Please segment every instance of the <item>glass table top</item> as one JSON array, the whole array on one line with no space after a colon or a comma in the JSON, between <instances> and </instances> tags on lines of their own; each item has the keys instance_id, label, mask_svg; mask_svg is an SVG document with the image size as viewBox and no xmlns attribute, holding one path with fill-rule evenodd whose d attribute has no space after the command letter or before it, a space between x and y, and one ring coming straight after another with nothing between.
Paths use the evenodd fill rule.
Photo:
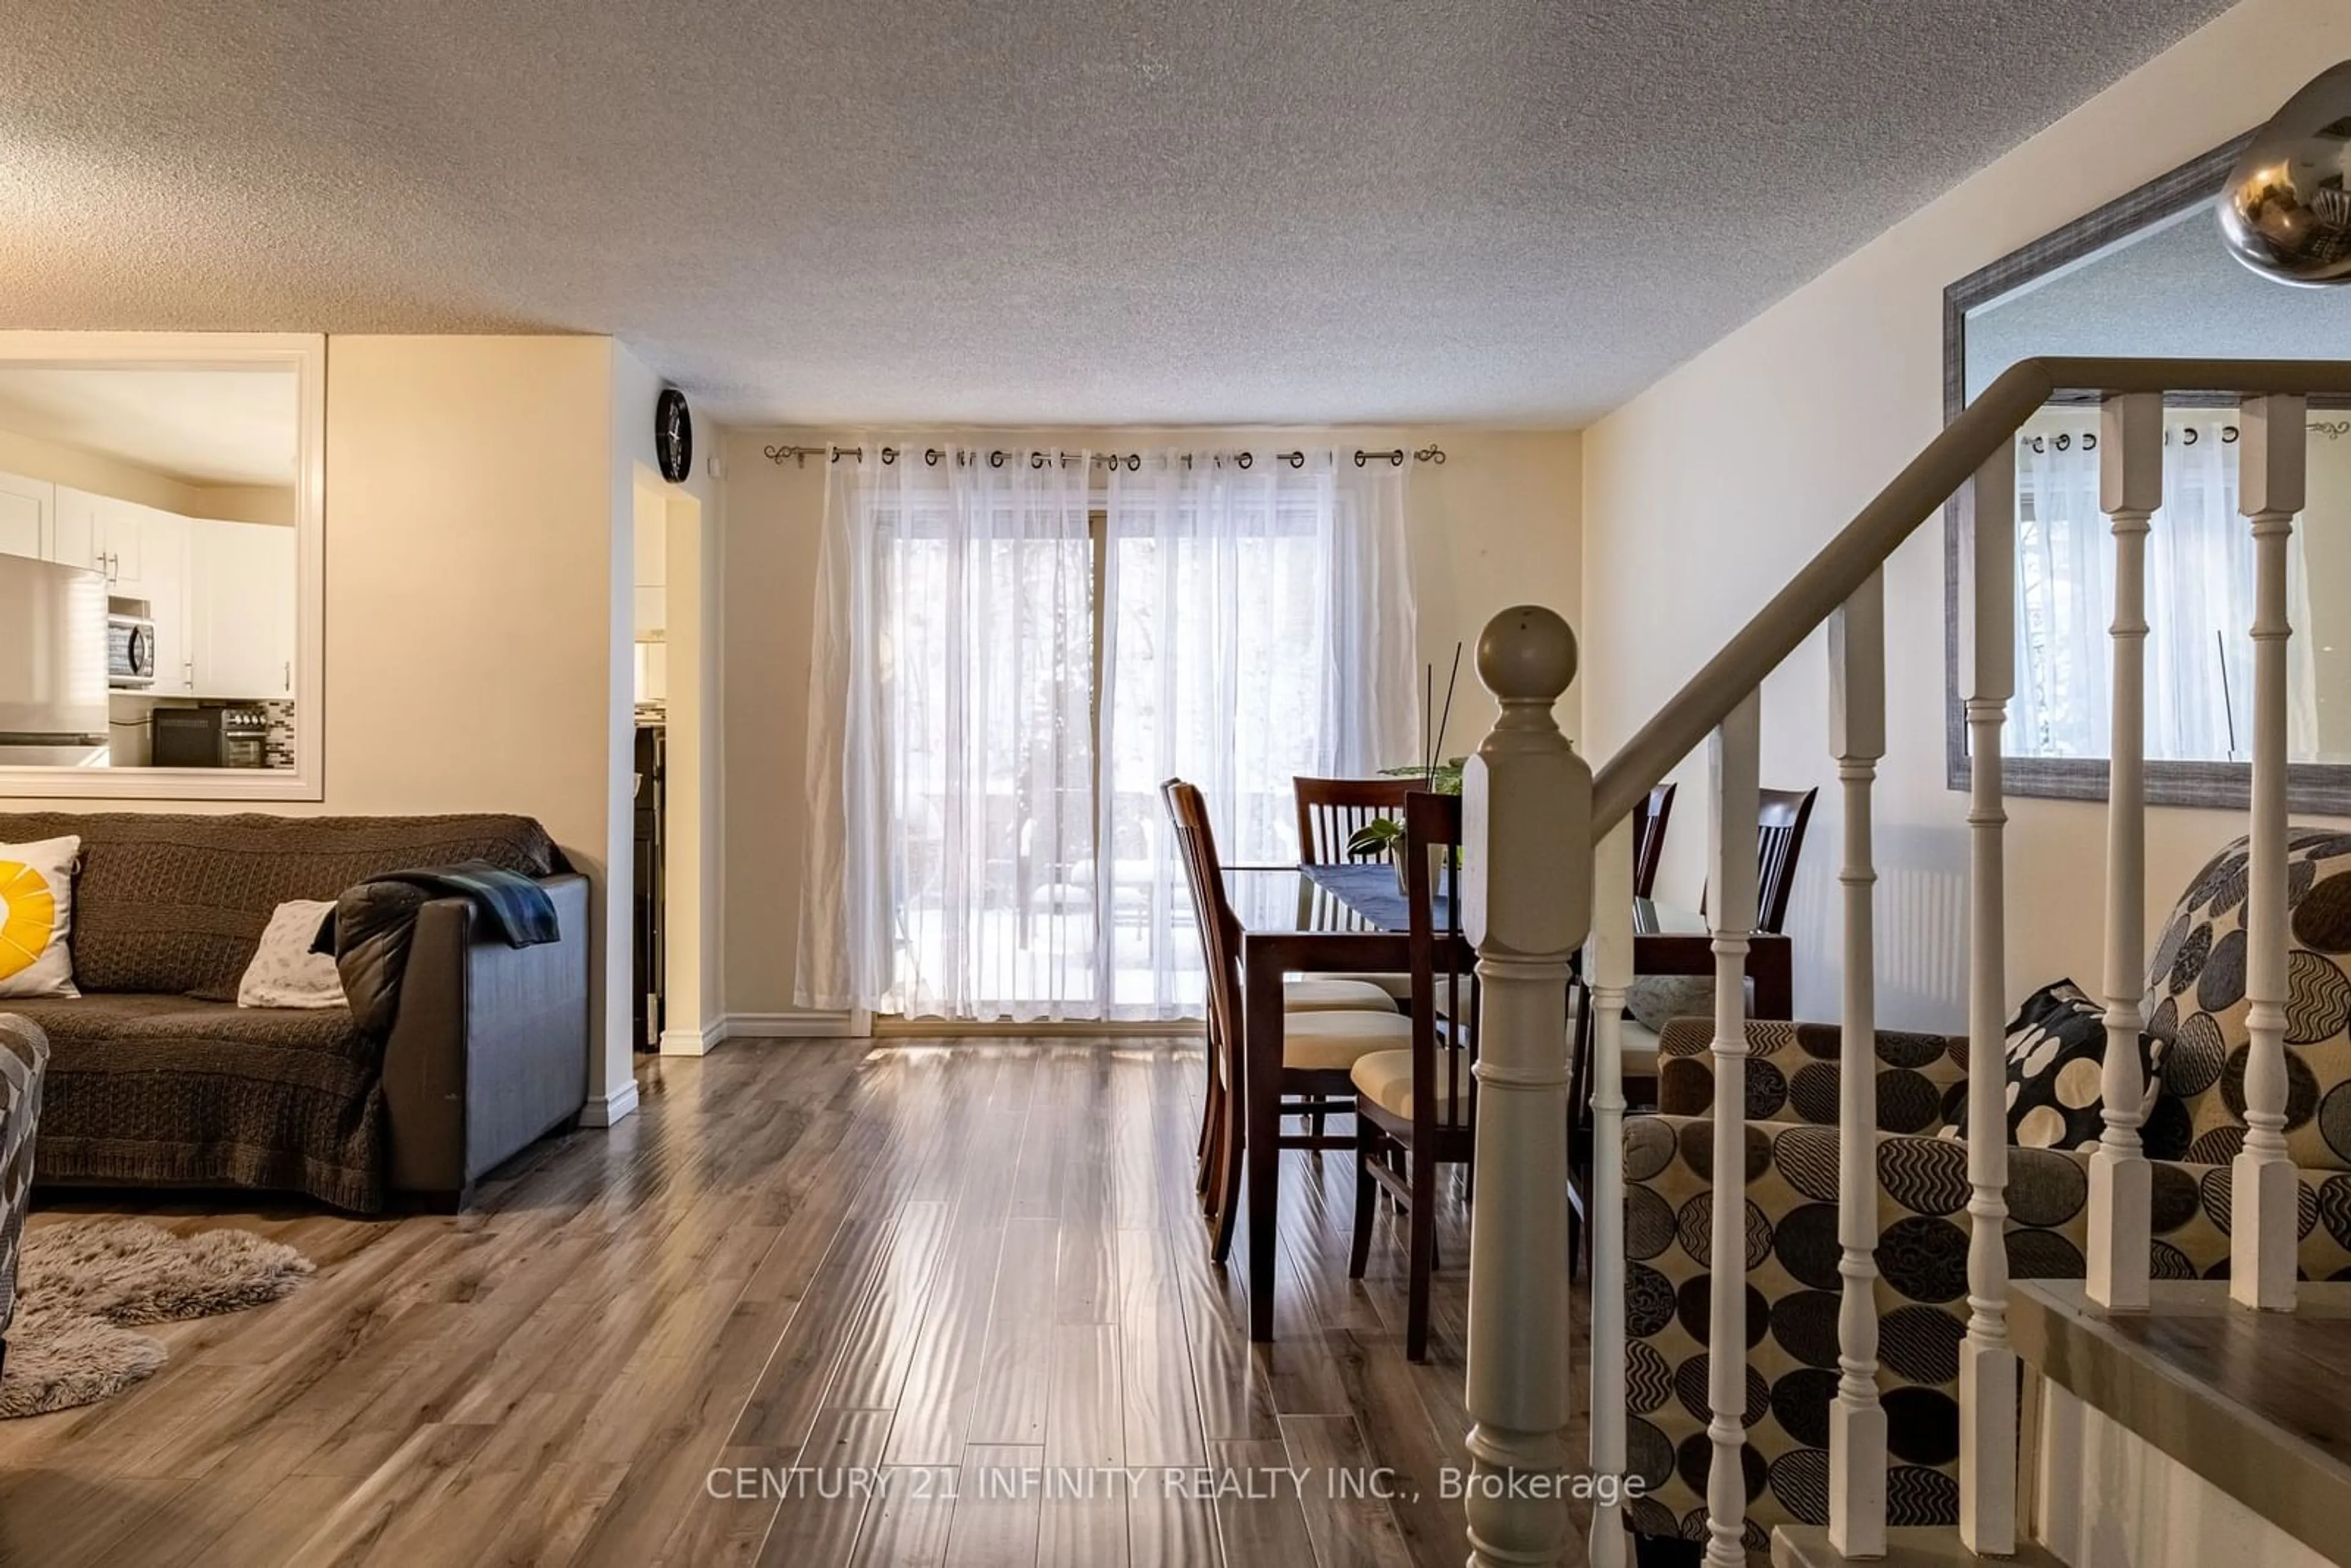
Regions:
<instances>
[{"instance_id":1,"label":"glass table top","mask_svg":"<svg viewBox=\"0 0 2351 1568\"><path fill-rule=\"evenodd\" d=\"M1244 931L1255 933L1396 933L1405 929L1405 907L1392 865L1384 861L1334 866L1228 866L1223 871L1229 902ZM1634 900L1635 931L1639 936L1708 936L1710 927L1697 911L1646 899Z\"/></svg>"},{"instance_id":2,"label":"glass table top","mask_svg":"<svg viewBox=\"0 0 2351 1568\"><path fill-rule=\"evenodd\" d=\"M1340 867L1239 866L1224 868L1228 897L1244 931L1258 934L1290 932L1311 934L1396 932L1402 926L1380 924L1377 917L1388 913L1368 898L1369 915L1332 890L1332 883L1353 890L1353 882L1382 879L1399 915L1404 907L1392 868L1384 862Z\"/></svg>"}]
</instances>

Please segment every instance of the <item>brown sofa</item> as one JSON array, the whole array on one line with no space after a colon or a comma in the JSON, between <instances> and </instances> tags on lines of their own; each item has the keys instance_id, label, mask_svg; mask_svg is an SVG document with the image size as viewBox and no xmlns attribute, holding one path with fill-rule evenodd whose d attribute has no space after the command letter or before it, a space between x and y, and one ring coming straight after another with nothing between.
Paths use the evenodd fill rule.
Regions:
<instances>
[{"instance_id":1,"label":"brown sofa","mask_svg":"<svg viewBox=\"0 0 2351 1568\"><path fill-rule=\"evenodd\" d=\"M379 1211L396 1194L440 1209L462 1207L485 1172L579 1113L587 1092L589 890L534 820L502 815L379 818L0 813L0 843L78 834L82 841L71 937L79 999L10 999L5 1008L35 1022L50 1040L35 1180L41 1186L233 1186L301 1192L344 1209ZM562 935L556 943L517 949L476 936L474 906L465 899L434 899L421 910L396 1018L385 1038L370 1038L345 1009L238 1009L236 985L276 905L289 899L330 899L373 874L477 858L540 879L556 905Z\"/></svg>"}]
</instances>

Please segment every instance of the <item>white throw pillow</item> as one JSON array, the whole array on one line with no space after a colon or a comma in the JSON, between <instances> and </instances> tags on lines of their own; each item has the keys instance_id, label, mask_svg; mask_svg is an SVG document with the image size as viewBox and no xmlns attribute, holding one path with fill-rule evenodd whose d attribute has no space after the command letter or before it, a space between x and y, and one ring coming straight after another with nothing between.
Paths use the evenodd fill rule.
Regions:
<instances>
[{"instance_id":1,"label":"white throw pillow","mask_svg":"<svg viewBox=\"0 0 2351 1568\"><path fill-rule=\"evenodd\" d=\"M321 1009L345 1005L346 999L333 956L310 950L326 916L335 909L335 901L296 900L278 904L239 983L236 1004L241 1008Z\"/></svg>"},{"instance_id":2,"label":"white throw pillow","mask_svg":"<svg viewBox=\"0 0 2351 1568\"><path fill-rule=\"evenodd\" d=\"M79 837L68 836L17 845L0 844L0 998L79 997L73 982L69 944L73 874L78 859Z\"/></svg>"}]
</instances>

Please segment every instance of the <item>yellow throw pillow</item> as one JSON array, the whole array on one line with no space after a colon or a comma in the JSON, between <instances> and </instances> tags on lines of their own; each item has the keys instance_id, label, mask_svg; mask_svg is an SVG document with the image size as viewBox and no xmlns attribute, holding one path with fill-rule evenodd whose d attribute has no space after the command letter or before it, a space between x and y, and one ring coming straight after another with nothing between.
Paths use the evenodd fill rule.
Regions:
<instances>
[{"instance_id":1,"label":"yellow throw pillow","mask_svg":"<svg viewBox=\"0 0 2351 1568\"><path fill-rule=\"evenodd\" d=\"M73 875L78 857L79 837L68 836L18 845L0 844L0 998L46 997L74 998L79 995L73 984L69 940Z\"/></svg>"}]
</instances>

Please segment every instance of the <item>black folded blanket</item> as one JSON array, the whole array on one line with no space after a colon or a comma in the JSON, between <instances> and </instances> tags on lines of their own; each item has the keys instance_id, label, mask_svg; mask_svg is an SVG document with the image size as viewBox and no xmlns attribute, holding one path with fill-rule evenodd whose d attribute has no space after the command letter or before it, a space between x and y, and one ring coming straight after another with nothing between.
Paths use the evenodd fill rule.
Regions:
<instances>
[{"instance_id":1,"label":"black folded blanket","mask_svg":"<svg viewBox=\"0 0 2351 1568\"><path fill-rule=\"evenodd\" d=\"M311 950L332 954L356 1023L378 1039L391 1032L417 917L423 904L436 898L461 897L468 900L491 933L516 948L559 940L558 913L551 898L534 878L478 859L450 866L396 871L372 877L344 892L320 928Z\"/></svg>"}]
</instances>

